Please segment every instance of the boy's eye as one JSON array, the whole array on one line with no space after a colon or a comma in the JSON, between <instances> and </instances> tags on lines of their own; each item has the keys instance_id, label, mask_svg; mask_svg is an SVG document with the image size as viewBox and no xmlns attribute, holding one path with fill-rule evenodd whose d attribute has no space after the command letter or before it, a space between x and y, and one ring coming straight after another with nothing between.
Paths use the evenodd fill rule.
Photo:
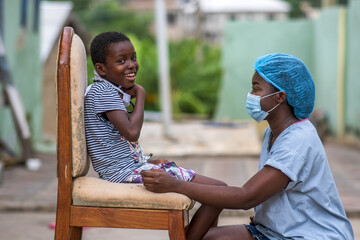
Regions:
<instances>
[{"instance_id":1,"label":"boy's eye","mask_svg":"<svg viewBox=\"0 0 360 240\"><path fill-rule=\"evenodd\" d=\"M135 56L130 59L133 61L137 61L137 57Z\"/></svg>"},{"instance_id":2,"label":"boy's eye","mask_svg":"<svg viewBox=\"0 0 360 240\"><path fill-rule=\"evenodd\" d=\"M126 62L125 61L124 59L119 59L118 62L122 64Z\"/></svg>"}]
</instances>

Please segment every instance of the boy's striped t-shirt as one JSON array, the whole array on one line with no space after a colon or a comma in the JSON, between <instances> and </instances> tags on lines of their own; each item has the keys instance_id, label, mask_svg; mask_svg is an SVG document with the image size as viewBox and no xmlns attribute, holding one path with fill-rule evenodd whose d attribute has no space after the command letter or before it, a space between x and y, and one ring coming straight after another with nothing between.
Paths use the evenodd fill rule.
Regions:
<instances>
[{"instance_id":1,"label":"boy's striped t-shirt","mask_svg":"<svg viewBox=\"0 0 360 240\"><path fill-rule=\"evenodd\" d=\"M94 169L99 175L100 178L113 182L123 182L132 172L143 164L135 161L134 153L129 146L128 142L107 118L105 112L113 110L119 110L126 111L124 104L117 90L108 82L103 81L101 82L95 82L85 96L85 102L84 113L86 140L88 152L92 162Z\"/></svg>"}]
</instances>

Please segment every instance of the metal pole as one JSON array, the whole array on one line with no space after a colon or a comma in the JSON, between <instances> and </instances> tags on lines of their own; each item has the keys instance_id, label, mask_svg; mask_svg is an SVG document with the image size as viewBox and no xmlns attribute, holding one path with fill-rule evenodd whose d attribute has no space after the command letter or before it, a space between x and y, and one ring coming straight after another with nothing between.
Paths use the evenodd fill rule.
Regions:
<instances>
[{"instance_id":1,"label":"metal pole","mask_svg":"<svg viewBox=\"0 0 360 240\"><path fill-rule=\"evenodd\" d=\"M346 11L345 7L341 7L339 12L338 29L338 63L337 72L338 70L337 79L337 135L339 138L343 138L345 133L345 100L344 102L345 97L344 92L345 94L345 79L346 45Z\"/></svg>"},{"instance_id":2,"label":"metal pole","mask_svg":"<svg viewBox=\"0 0 360 240\"><path fill-rule=\"evenodd\" d=\"M159 81L161 101L162 116L163 124L163 134L167 137L171 137L171 133L170 128L172 121L171 99L170 97L169 74L168 46L167 31L166 7L164 0L155 0L155 9L156 29L156 33L158 57L159 73L160 77Z\"/></svg>"}]
</instances>

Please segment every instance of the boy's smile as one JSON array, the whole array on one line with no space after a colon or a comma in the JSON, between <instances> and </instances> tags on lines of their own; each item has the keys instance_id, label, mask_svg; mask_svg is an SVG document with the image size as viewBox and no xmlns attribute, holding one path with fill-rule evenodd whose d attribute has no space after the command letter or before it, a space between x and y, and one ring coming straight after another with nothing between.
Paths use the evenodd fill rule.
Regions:
<instances>
[{"instance_id":1,"label":"boy's smile","mask_svg":"<svg viewBox=\"0 0 360 240\"><path fill-rule=\"evenodd\" d=\"M103 71L99 73L102 77L111 82L117 85L120 85L126 89L130 88L134 86L135 82L136 75L139 68L139 65L137 61L135 49L130 41L120 41L122 42L113 43L109 45L108 49L108 53L105 64L101 64L101 68Z\"/></svg>"}]
</instances>

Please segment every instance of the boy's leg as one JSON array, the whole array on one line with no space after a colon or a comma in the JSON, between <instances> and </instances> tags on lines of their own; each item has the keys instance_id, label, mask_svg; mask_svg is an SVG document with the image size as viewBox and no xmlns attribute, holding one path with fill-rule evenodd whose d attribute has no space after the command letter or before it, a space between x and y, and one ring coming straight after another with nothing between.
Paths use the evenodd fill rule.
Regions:
<instances>
[{"instance_id":1,"label":"boy's leg","mask_svg":"<svg viewBox=\"0 0 360 240\"><path fill-rule=\"evenodd\" d=\"M206 205L201 205L201 206L194 215L189 226L187 233L187 239L189 240L202 239L211 227L217 227L218 217L222 210L221 209ZM196 174L192 181L192 182L201 184L227 186L224 182L211 178L202 175Z\"/></svg>"}]
</instances>

